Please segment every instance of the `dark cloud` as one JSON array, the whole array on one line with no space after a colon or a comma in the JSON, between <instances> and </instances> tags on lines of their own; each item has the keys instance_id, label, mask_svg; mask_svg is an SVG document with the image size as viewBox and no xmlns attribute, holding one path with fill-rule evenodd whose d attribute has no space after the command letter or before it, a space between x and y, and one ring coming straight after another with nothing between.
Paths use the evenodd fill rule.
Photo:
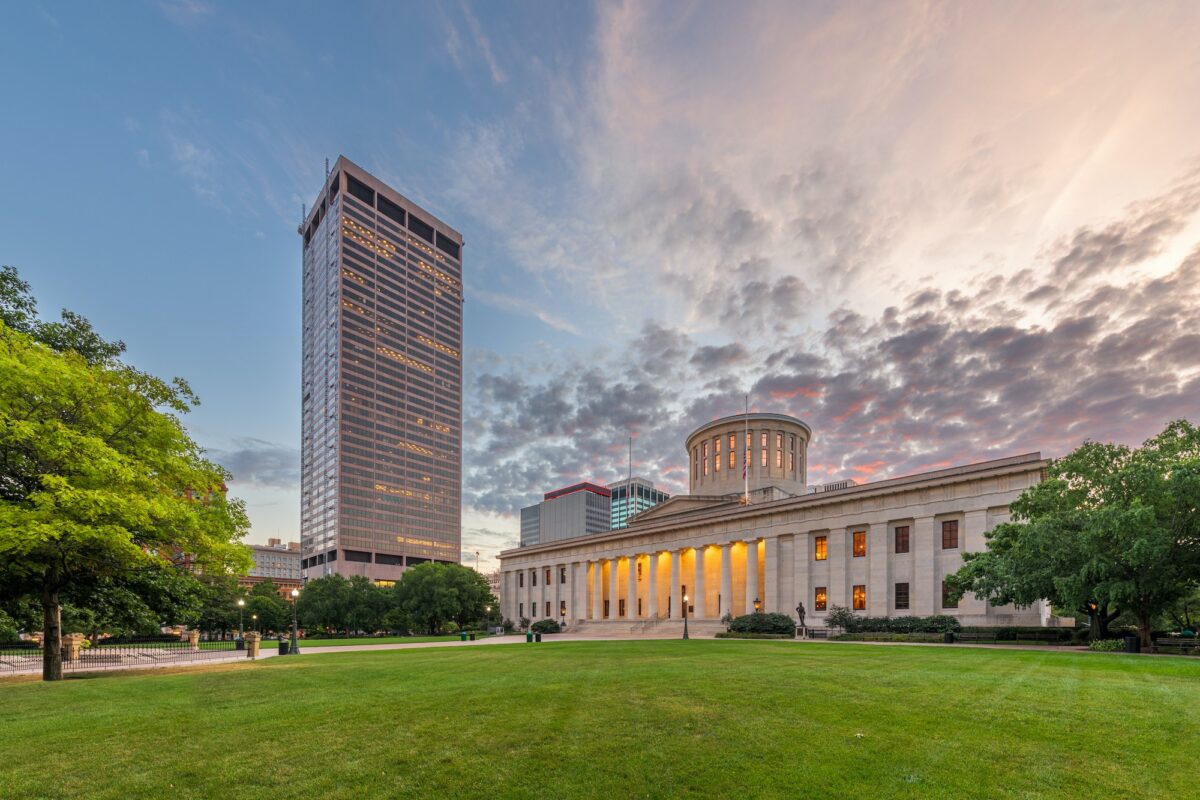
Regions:
<instances>
[{"instance_id":1,"label":"dark cloud","mask_svg":"<svg viewBox=\"0 0 1200 800\"><path fill-rule=\"evenodd\" d=\"M235 440L235 450L213 450L210 454L215 461L228 469L232 474L231 484L248 484L265 488L298 489L300 481L299 475L300 455L296 449L249 437Z\"/></svg>"}]
</instances>

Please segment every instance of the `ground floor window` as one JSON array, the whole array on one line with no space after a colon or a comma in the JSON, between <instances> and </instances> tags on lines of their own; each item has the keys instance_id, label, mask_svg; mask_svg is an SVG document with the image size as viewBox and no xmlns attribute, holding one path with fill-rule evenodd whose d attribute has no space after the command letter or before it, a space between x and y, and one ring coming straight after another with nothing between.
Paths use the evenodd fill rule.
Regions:
<instances>
[{"instance_id":1,"label":"ground floor window","mask_svg":"<svg viewBox=\"0 0 1200 800\"><path fill-rule=\"evenodd\" d=\"M560 616L566 616L566 600L561 600L560 603Z\"/></svg>"},{"instance_id":2,"label":"ground floor window","mask_svg":"<svg viewBox=\"0 0 1200 800\"><path fill-rule=\"evenodd\" d=\"M814 606L816 611L823 611L827 610L827 592L826 587L816 587L814 597Z\"/></svg>"},{"instance_id":3,"label":"ground floor window","mask_svg":"<svg viewBox=\"0 0 1200 800\"><path fill-rule=\"evenodd\" d=\"M642 598L638 598L637 603L637 611L639 616L643 615L643 603Z\"/></svg>"},{"instance_id":4,"label":"ground floor window","mask_svg":"<svg viewBox=\"0 0 1200 800\"><path fill-rule=\"evenodd\" d=\"M854 610L866 610L866 590L865 585L854 585L852 597Z\"/></svg>"},{"instance_id":5,"label":"ground floor window","mask_svg":"<svg viewBox=\"0 0 1200 800\"><path fill-rule=\"evenodd\" d=\"M603 600L603 616L607 618L611 615L609 611L610 607L610 600Z\"/></svg>"},{"instance_id":6,"label":"ground floor window","mask_svg":"<svg viewBox=\"0 0 1200 800\"><path fill-rule=\"evenodd\" d=\"M909 607L909 583L895 583L895 608L898 610L907 610Z\"/></svg>"},{"instance_id":7,"label":"ground floor window","mask_svg":"<svg viewBox=\"0 0 1200 800\"><path fill-rule=\"evenodd\" d=\"M519 608L518 617L524 617L524 607L523 603L519 603Z\"/></svg>"},{"instance_id":8,"label":"ground floor window","mask_svg":"<svg viewBox=\"0 0 1200 800\"><path fill-rule=\"evenodd\" d=\"M626 601L623 599L618 599L618 612L619 616L626 616Z\"/></svg>"}]
</instances>

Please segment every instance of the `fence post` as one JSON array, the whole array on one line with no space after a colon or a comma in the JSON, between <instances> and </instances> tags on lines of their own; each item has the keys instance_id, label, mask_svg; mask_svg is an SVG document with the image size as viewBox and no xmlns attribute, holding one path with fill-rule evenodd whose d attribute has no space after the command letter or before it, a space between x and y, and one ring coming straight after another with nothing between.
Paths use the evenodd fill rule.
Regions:
<instances>
[{"instance_id":1,"label":"fence post","mask_svg":"<svg viewBox=\"0 0 1200 800\"><path fill-rule=\"evenodd\" d=\"M199 650L199 638L200 634L199 630L189 630L187 633L188 641L192 650Z\"/></svg>"},{"instance_id":2,"label":"fence post","mask_svg":"<svg viewBox=\"0 0 1200 800\"><path fill-rule=\"evenodd\" d=\"M82 643L85 638L83 634L76 633L62 636L62 658L64 662L79 660L82 648Z\"/></svg>"},{"instance_id":3,"label":"fence post","mask_svg":"<svg viewBox=\"0 0 1200 800\"><path fill-rule=\"evenodd\" d=\"M244 638L248 657L255 660L258 657L260 648L261 634L254 632L249 632L244 634Z\"/></svg>"}]
</instances>

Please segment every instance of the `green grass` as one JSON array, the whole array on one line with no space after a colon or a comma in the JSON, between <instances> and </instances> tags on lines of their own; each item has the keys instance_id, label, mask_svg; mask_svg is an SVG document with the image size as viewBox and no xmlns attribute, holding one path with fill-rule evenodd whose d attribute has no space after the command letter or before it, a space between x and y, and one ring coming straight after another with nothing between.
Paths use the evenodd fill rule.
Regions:
<instances>
[{"instance_id":1,"label":"green grass","mask_svg":"<svg viewBox=\"0 0 1200 800\"><path fill-rule=\"evenodd\" d=\"M309 647L396 644L459 641L459 635L430 636L359 637L329 639L310 639L304 638L299 641L301 651ZM263 639L264 648L273 643L277 644L277 638ZM476 640L486 638L486 634L476 633Z\"/></svg>"},{"instance_id":2,"label":"green grass","mask_svg":"<svg viewBox=\"0 0 1200 800\"><path fill-rule=\"evenodd\" d=\"M1195 761L1200 733L1200 660L1030 651L695 640L684 641L562 642L307 655L152 674L113 674L52 684L0 680L0 796L10 798L393 797L573 797L1152 798L1197 796Z\"/></svg>"}]
</instances>

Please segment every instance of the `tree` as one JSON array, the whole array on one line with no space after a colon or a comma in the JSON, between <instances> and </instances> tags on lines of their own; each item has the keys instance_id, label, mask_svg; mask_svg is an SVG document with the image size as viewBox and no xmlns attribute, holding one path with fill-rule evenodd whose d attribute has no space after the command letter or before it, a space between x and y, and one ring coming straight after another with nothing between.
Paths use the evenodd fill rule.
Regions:
<instances>
[{"instance_id":1,"label":"tree","mask_svg":"<svg viewBox=\"0 0 1200 800\"><path fill-rule=\"evenodd\" d=\"M349 630L348 613L350 594L350 583L339 574L331 574L308 582L298 597L297 610L300 624L306 629L318 629Z\"/></svg>"},{"instance_id":2,"label":"tree","mask_svg":"<svg viewBox=\"0 0 1200 800\"><path fill-rule=\"evenodd\" d=\"M141 570L162 567L184 553L196 569L217 575L247 570L250 558L238 542L249 526L241 502L226 497L227 472L204 458L175 415L187 412L197 401L183 380L164 381L119 363L115 356L124 346L101 341L82 318L74 317L53 330L38 323L33 332L46 334L47 344L0 321L0 590L6 598L35 596L43 610L44 680L61 680L61 608L63 592L109 580L120 582ZM5 269L0 314L28 326L21 316L28 304L10 302L14 272Z\"/></svg>"},{"instance_id":3,"label":"tree","mask_svg":"<svg viewBox=\"0 0 1200 800\"><path fill-rule=\"evenodd\" d=\"M430 635L438 633L444 622L453 619L460 610L460 604L458 594L448 574L449 565L432 562L427 562L408 568L403 574L395 589L398 606L408 613L412 619Z\"/></svg>"},{"instance_id":4,"label":"tree","mask_svg":"<svg viewBox=\"0 0 1200 800\"><path fill-rule=\"evenodd\" d=\"M199 590L199 601L196 605L196 610L186 620L208 635L216 634L222 636L237 629L239 618L237 602L239 598L244 599L244 594L238 585L237 576L229 574L198 576Z\"/></svg>"},{"instance_id":5,"label":"tree","mask_svg":"<svg viewBox=\"0 0 1200 800\"><path fill-rule=\"evenodd\" d=\"M1152 619L1190 593L1200 579L1200 430L1185 421L1175 421L1139 448L1089 442L1048 466L1046 480L1024 492L1011 506L1014 522L1002 524L987 535L988 551L964 555L965 566L947 580L958 594L968 591L997 605L1011 602L1027 605L1046 598L1059 607L1080 608L1093 619L1093 636L1103 635L1105 626L1122 608L1135 616L1142 645L1150 647Z\"/></svg>"},{"instance_id":6,"label":"tree","mask_svg":"<svg viewBox=\"0 0 1200 800\"><path fill-rule=\"evenodd\" d=\"M289 628L292 618L291 603L279 595L278 588L271 579L267 579L253 587L246 598L244 615L257 615L257 623L260 631L283 632Z\"/></svg>"},{"instance_id":7,"label":"tree","mask_svg":"<svg viewBox=\"0 0 1200 800\"><path fill-rule=\"evenodd\" d=\"M498 610L498 602L492 594L486 578L476 570L456 564L445 565L445 575L456 596L457 608L453 615L454 621L463 629L485 622L488 616L488 606Z\"/></svg>"}]
</instances>

